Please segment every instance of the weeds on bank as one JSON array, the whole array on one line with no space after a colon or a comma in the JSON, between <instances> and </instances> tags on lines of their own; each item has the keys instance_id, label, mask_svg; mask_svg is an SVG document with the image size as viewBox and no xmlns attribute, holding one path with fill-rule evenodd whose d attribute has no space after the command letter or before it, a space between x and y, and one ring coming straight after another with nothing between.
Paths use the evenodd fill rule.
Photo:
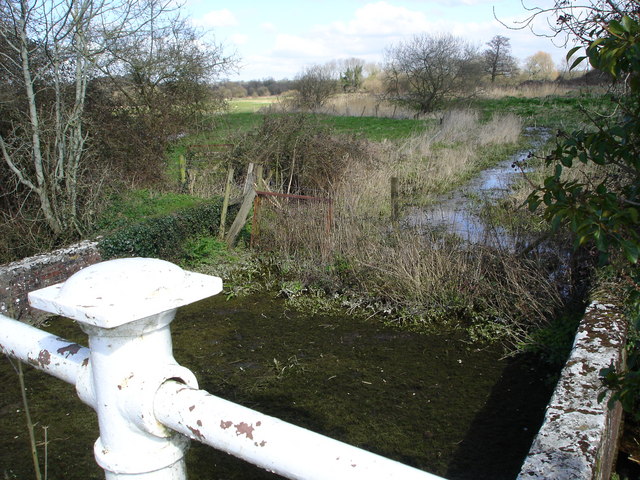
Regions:
<instances>
[{"instance_id":1,"label":"weeds on bank","mask_svg":"<svg viewBox=\"0 0 640 480\"><path fill-rule=\"evenodd\" d=\"M522 257L507 251L471 246L452 236L435 232L415 232L391 221L390 178L398 177L400 206L424 205L458 186L482 170L522 148L522 122L516 115L495 115L488 120L473 110L458 110L421 125L412 135L399 140L368 143L358 140L357 148L347 146L330 130L321 129L322 143L314 133L318 118L305 124L312 116L273 115L261 128L269 132L267 144L263 134L242 135L231 156L244 152L269 156L265 168L268 187L281 192L288 184L298 190L312 184L315 194L332 198L331 212L327 203L305 203L277 200L265 202L254 230L259 257L241 249L230 254L222 244L211 239L191 239L185 247L185 266L223 277L228 297L250 292L265 284L303 308L333 308L338 304L350 308L386 314L390 321L414 328L467 328L472 339L499 338L513 345L524 339L532 326L543 325L562 303L555 280L550 280L549 270L561 261L550 252ZM315 164L326 167L328 157L336 166L328 177L323 169L313 170ZM292 135L292 125L299 134Z\"/></svg>"},{"instance_id":2,"label":"weeds on bank","mask_svg":"<svg viewBox=\"0 0 640 480\"><path fill-rule=\"evenodd\" d=\"M291 299L304 298L303 292L322 292L326 297L338 299L344 306L386 314L389 320L409 328L427 329L466 328L472 339L499 338L513 346L521 342L532 328L543 325L552 317L562 302L556 281L549 273L561 262L554 253L548 252L522 257L510 251L470 245L451 235L434 232L416 231L390 221L390 177L397 177L405 204L420 203L450 190L516 148L520 139L521 122L514 116L497 117L486 123L480 122L478 113L469 111L449 113L438 126L424 131L399 144L378 144L374 156L349 162L329 192L333 200L331 228L327 228L328 208L321 204L281 203L262 208L257 247L275 258L275 264L287 265L286 276L292 280L280 289ZM494 156L484 155L491 150L500 152Z\"/></svg>"},{"instance_id":3,"label":"weeds on bank","mask_svg":"<svg viewBox=\"0 0 640 480\"><path fill-rule=\"evenodd\" d=\"M189 195L166 192L162 193L147 189L129 191L121 195L113 197L107 209L102 213L95 226L96 231L107 230L120 227L126 224L139 221L144 218L159 215L166 215L180 209L197 205L202 200Z\"/></svg>"}]
</instances>

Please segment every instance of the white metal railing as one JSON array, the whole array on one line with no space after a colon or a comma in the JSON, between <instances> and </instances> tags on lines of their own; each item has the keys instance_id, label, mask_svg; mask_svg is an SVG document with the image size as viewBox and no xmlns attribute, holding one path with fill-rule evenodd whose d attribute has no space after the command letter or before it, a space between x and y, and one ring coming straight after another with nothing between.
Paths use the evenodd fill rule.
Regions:
<instances>
[{"instance_id":1,"label":"white metal railing","mask_svg":"<svg viewBox=\"0 0 640 480\"><path fill-rule=\"evenodd\" d=\"M186 478L184 455L190 438L234 455L270 471L291 479L375 479L438 480L436 476L279 420L214 396L198 388L196 377L173 358L169 326L178 307L221 292L222 281L218 278L185 271L170 263L155 259L134 258L107 261L81 270L65 282L30 293L29 299L33 307L75 319L89 336L89 349L62 339L33 327L0 315L0 351L74 385L81 400L97 411L100 435L94 446L95 459L104 470L107 479L181 480Z\"/></svg>"}]
</instances>

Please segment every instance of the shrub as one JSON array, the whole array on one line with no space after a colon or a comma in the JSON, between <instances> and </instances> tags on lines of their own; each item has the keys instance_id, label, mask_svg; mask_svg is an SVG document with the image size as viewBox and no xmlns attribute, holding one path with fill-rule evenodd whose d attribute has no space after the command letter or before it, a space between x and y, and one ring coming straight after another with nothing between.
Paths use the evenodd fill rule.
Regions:
<instances>
[{"instance_id":1,"label":"shrub","mask_svg":"<svg viewBox=\"0 0 640 480\"><path fill-rule=\"evenodd\" d=\"M147 218L140 222L124 227L104 236L99 242L99 249L104 259L128 256L153 257L176 260L182 256L183 246L188 239L208 234L215 235L218 231L221 211L222 199L218 199L192 207L183 209L167 215Z\"/></svg>"},{"instance_id":2,"label":"shrub","mask_svg":"<svg viewBox=\"0 0 640 480\"><path fill-rule=\"evenodd\" d=\"M318 195L322 192L327 192L342 176L347 167L356 160L367 158L369 154L367 143L353 138L335 135L314 116L305 114L265 115L261 128L241 135L234 143L236 147L230 152L231 162L243 166L251 162L262 164L264 168L264 176L269 179L272 190L288 193ZM245 170L239 167L237 171Z\"/></svg>"}]
</instances>

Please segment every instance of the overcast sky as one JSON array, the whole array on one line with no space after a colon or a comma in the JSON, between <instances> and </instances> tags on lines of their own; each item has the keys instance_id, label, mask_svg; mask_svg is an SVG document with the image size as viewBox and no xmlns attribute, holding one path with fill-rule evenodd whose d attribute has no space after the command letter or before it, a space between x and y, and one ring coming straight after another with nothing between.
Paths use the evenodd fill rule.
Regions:
<instances>
[{"instance_id":1,"label":"overcast sky","mask_svg":"<svg viewBox=\"0 0 640 480\"><path fill-rule=\"evenodd\" d=\"M539 51L550 52L558 65L564 61L565 51L557 47L550 39L537 37L528 30L510 30L497 21L493 13L506 24L511 25L526 18L529 14L518 0L257 0L187 0L187 12L194 24L212 31L217 43L223 43L227 52L236 51L241 58L240 75L229 79L293 78L308 65L325 63L331 60L355 57L370 62L382 62L385 48L419 33L451 33L483 47L495 34L510 38L513 55L521 61ZM542 7L551 5L554 0L522 0L527 7ZM538 32L548 32L543 22L539 22Z\"/></svg>"}]
</instances>

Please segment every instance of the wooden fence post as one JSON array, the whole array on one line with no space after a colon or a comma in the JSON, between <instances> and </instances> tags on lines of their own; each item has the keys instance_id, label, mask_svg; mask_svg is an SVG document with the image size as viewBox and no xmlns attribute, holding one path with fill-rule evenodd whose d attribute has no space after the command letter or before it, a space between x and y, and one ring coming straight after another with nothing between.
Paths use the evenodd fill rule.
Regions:
<instances>
[{"instance_id":1,"label":"wooden fence post","mask_svg":"<svg viewBox=\"0 0 640 480\"><path fill-rule=\"evenodd\" d=\"M249 163L247 171L247 173L243 190L243 195L244 195L248 194L251 189L252 189L255 182L254 167L254 163Z\"/></svg>"},{"instance_id":2,"label":"wooden fence post","mask_svg":"<svg viewBox=\"0 0 640 480\"><path fill-rule=\"evenodd\" d=\"M185 157L182 153L179 157L180 179L181 183L181 187L184 189L186 188L187 178L187 170L186 159Z\"/></svg>"},{"instance_id":3,"label":"wooden fence post","mask_svg":"<svg viewBox=\"0 0 640 480\"><path fill-rule=\"evenodd\" d=\"M232 248L235 243L236 239L242 228L245 224L252 206L253 206L253 201L256 195L255 183L253 180L244 198L239 211L229 231L227 238L227 245ZM262 165L258 165L255 169L253 178L257 179L261 179L263 169Z\"/></svg>"},{"instance_id":4,"label":"wooden fence post","mask_svg":"<svg viewBox=\"0 0 640 480\"><path fill-rule=\"evenodd\" d=\"M251 232L250 243L250 247L253 248L257 239L259 235L259 212L261 204L261 197L258 195L256 195L254 201L253 210L254 208L253 214L252 227Z\"/></svg>"},{"instance_id":5,"label":"wooden fence post","mask_svg":"<svg viewBox=\"0 0 640 480\"><path fill-rule=\"evenodd\" d=\"M398 177L391 177L391 218L394 223L398 221L399 217L398 193Z\"/></svg>"},{"instance_id":6,"label":"wooden fence post","mask_svg":"<svg viewBox=\"0 0 640 480\"><path fill-rule=\"evenodd\" d=\"M230 197L231 191L231 187L233 180L234 169L232 165L229 165L227 180L225 187L224 199L223 202L220 220L219 232L218 236L220 240L224 240L226 219Z\"/></svg>"}]
</instances>

